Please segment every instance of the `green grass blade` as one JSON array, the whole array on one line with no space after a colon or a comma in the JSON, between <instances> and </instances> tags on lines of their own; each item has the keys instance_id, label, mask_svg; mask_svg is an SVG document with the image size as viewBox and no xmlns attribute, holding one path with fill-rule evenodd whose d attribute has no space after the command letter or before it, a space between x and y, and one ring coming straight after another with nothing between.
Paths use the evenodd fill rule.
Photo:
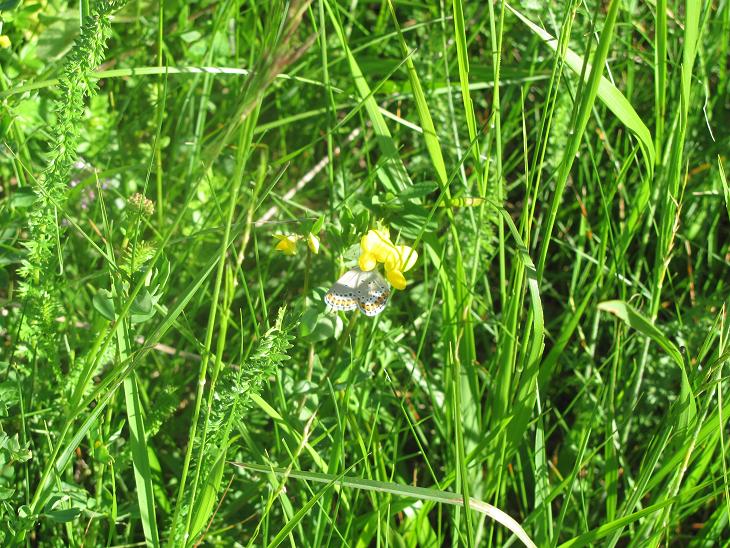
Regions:
<instances>
[{"instance_id":1,"label":"green grass blade","mask_svg":"<svg viewBox=\"0 0 730 548\"><path fill-rule=\"evenodd\" d=\"M338 484L342 486L362 490L390 494L449 505L464 506L464 498L458 494L440 490L365 479L342 475L340 476L328 474L291 470L288 475L301 480L332 484ZM501 510L483 501L472 499L469 503L471 509L481 513L500 523L519 538L525 546L532 547L536 546L518 522ZM272 471L278 474L285 474L287 470L280 468L271 468L261 465L248 463L232 462L231 464L246 469L267 473Z\"/></svg>"},{"instance_id":2,"label":"green grass blade","mask_svg":"<svg viewBox=\"0 0 730 548\"><path fill-rule=\"evenodd\" d=\"M469 61L463 5L462 0L454 0L452 5L454 24L454 35L457 51L457 58L460 82L461 89L469 138L470 142L474 144L472 150L476 164L481 165L482 161L479 154L480 149L477 143L477 128L476 117L470 91L469 82Z\"/></svg>"},{"instance_id":3,"label":"green grass blade","mask_svg":"<svg viewBox=\"0 0 730 548\"><path fill-rule=\"evenodd\" d=\"M666 88L667 78L667 4L666 0L657 0L656 7L656 27L654 44L655 44L654 56L655 86L655 124L656 146L656 154L661 157L664 134L664 118L666 110L666 102L667 92Z\"/></svg>"},{"instance_id":4,"label":"green grass blade","mask_svg":"<svg viewBox=\"0 0 730 548\"><path fill-rule=\"evenodd\" d=\"M585 546L595 546L597 541L606 537L612 533L622 529L628 525L638 521L643 517L648 516L657 512L677 501L675 497L656 504L651 505L641 510L629 515L604 524L597 528L558 545L558 548L575 548ZM693 491L701 491L699 487Z\"/></svg>"},{"instance_id":5,"label":"green grass blade","mask_svg":"<svg viewBox=\"0 0 730 548\"><path fill-rule=\"evenodd\" d=\"M550 491L548 462L545 444L545 439L544 420L542 416L542 411L539 399L537 399L537 406L538 418L535 433L534 456L535 486L534 491L536 512L538 513L535 537L536 542L542 546L546 545L553 536L553 520L549 497Z\"/></svg>"},{"instance_id":6,"label":"green grass blade","mask_svg":"<svg viewBox=\"0 0 730 548\"><path fill-rule=\"evenodd\" d=\"M602 76L589 76L597 84L596 95L605 105L638 139L644 156L644 166L650 177L653 172L655 161L655 149L651 133L629 101L608 79ZM551 49L557 50L558 41L544 30L535 24L514 8L505 4L529 29L543 40ZM586 64L584 59L578 54L568 48L565 57L565 62L576 74L580 75L585 64L586 74L593 75L594 71L590 64ZM605 56L600 65L602 66L605 61ZM600 70L594 73L600 74Z\"/></svg>"},{"instance_id":7,"label":"green grass blade","mask_svg":"<svg viewBox=\"0 0 730 548\"><path fill-rule=\"evenodd\" d=\"M220 455L203 481L201 489L199 494L195 501L194 506L191 512L192 517L190 523L190 538L197 539L209 520L213 511L216 501L225 469L225 458L227 448L220 448Z\"/></svg>"},{"instance_id":8,"label":"green grass blade","mask_svg":"<svg viewBox=\"0 0 730 548\"><path fill-rule=\"evenodd\" d=\"M174 306L170 308L163 320L147 339L145 347L138 352L130 356L129 360L118 365L109 373L105 377L95 390L72 411L67 425L60 435L60 439L64 441L69 432L73 421L90 405L96 402L96 406L74 433L73 437L68 440L63 448L58 448L57 453L53 457L50 469L61 475L75 453L74 453L95 423L101 412L111 399L116 391L138 363L171 328L190 301L197 293L203 283L209 276L218 261L216 254L181 294ZM54 486L47 478L50 474L50 470L41 478L33 504L36 508L42 507L51 495Z\"/></svg>"},{"instance_id":9,"label":"green grass blade","mask_svg":"<svg viewBox=\"0 0 730 548\"><path fill-rule=\"evenodd\" d=\"M503 420L507 413L515 417L507 426L507 438L511 444L511 449L515 449L521 441L526 426L530 419L537 396L537 384L539 368L544 346L545 329L544 324L544 315L538 282L536 269L528 250L512 219L504 209L497 204L492 204L504 221L516 244L518 257L526 277L526 284L530 297L530 309L532 321L532 331L528 327L525 331L531 333L527 351L525 355L525 366L519 379L515 394L515 386L500 387L502 395L501 407L496 407L496 413L492 420ZM514 407L508 411L508 402L511 398L514 402Z\"/></svg>"},{"instance_id":10,"label":"green grass blade","mask_svg":"<svg viewBox=\"0 0 730 548\"><path fill-rule=\"evenodd\" d=\"M412 89L413 97L423 133L425 144L438 178L439 184L443 188L447 185L448 181L447 171L439 139L417 71L413 59L412 54L409 50L397 19L393 3L389 0L389 6L394 23L398 32L399 41L404 57L409 80Z\"/></svg>"},{"instance_id":11,"label":"green grass blade","mask_svg":"<svg viewBox=\"0 0 730 548\"><path fill-rule=\"evenodd\" d=\"M680 368L684 368L684 363L682 355L678 347L673 343L656 327L631 306L621 301L614 300L601 302L598 306L598 309L611 313L620 319L629 326L652 339L666 351Z\"/></svg>"},{"instance_id":12,"label":"green grass blade","mask_svg":"<svg viewBox=\"0 0 730 548\"><path fill-rule=\"evenodd\" d=\"M346 56L351 75L360 98L365 104L365 108L374 130L377 144L384 158L384 165L377 172L378 177L386 189L392 192L397 193L406 189L412 184L400 157L397 148L376 100L372 93L366 78L350 49L344 29L330 3L326 1L326 8Z\"/></svg>"},{"instance_id":13,"label":"green grass blade","mask_svg":"<svg viewBox=\"0 0 730 548\"><path fill-rule=\"evenodd\" d=\"M697 404L689 380L684 358L679 348L667 338L659 329L632 307L622 301L613 300L600 303L598 309L611 313L623 321L627 325L653 340L667 352L681 371L682 383L680 399L687 405L683 414L685 427L693 421L697 412Z\"/></svg>"},{"instance_id":14,"label":"green grass blade","mask_svg":"<svg viewBox=\"0 0 730 548\"><path fill-rule=\"evenodd\" d=\"M145 426L137 382L134 372L124 380L124 389L132 454L132 458L140 515L147 544L156 547L160 545L159 536L157 527L153 485L149 461Z\"/></svg>"},{"instance_id":15,"label":"green grass blade","mask_svg":"<svg viewBox=\"0 0 730 548\"><path fill-rule=\"evenodd\" d=\"M137 67L95 71L89 74L90 79L97 80L156 75L198 75L202 74L238 76L248 76L252 72L248 69L233 67L205 66L180 66L176 67L166 66L151 66L147 67ZM27 92L56 86L59 79L50 79L14 87L0 92L0 99ZM305 84L321 87L326 87L335 93L345 93L342 89L332 86L325 85L318 81L282 73L274 77L281 80L291 80Z\"/></svg>"},{"instance_id":16,"label":"green grass blade","mask_svg":"<svg viewBox=\"0 0 730 548\"><path fill-rule=\"evenodd\" d=\"M728 217L730 220L730 187L728 183L722 159L718 155L718 163L719 175L723 191L723 194L727 212L728 213Z\"/></svg>"}]
</instances>

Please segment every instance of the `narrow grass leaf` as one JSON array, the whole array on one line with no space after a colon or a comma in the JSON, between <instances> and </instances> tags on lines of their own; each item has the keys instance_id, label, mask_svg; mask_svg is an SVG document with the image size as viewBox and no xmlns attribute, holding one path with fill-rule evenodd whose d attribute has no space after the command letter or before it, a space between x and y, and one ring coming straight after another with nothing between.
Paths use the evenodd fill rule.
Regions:
<instances>
[{"instance_id":1,"label":"narrow grass leaf","mask_svg":"<svg viewBox=\"0 0 730 548\"><path fill-rule=\"evenodd\" d=\"M638 139L644 156L645 168L650 177L653 172L655 161L655 150L651 133L629 101L607 78L601 76L597 92L597 96L606 106ZM505 4L529 29L539 37L553 50L557 51L558 41L551 35L508 4ZM592 68L581 56L570 49L566 50L565 63L577 74L581 75L584 64L586 64L585 74L592 74Z\"/></svg>"},{"instance_id":2,"label":"narrow grass leaf","mask_svg":"<svg viewBox=\"0 0 730 548\"><path fill-rule=\"evenodd\" d=\"M380 180L386 189L396 194L410 186L411 182L399 155L398 150L375 98L372 94L370 87L358 63L349 47L345 31L328 1L326 3L327 10L348 62L349 69L360 98L365 104L365 109L372 124L378 146L385 159L383 166L377 173Z\"/></svg>"},{"instance_id":3,"label":"narrow grass leaf","mask_svg":"<svg viewBox=\"0 0 730 548\"><path fill-rule=\"evenodd\" d=\"M408 76L422 129L427 150L437 174L439 183L442 188L447 184L448 180L446 167L439 140L422 86L411 54L409 50L398 22L392 2L389 0L390 11L398 32L399 41L405 60Z\"/></svg>"},{"instance_id":4,"label":"narrow grass leaf","mask_svg":"<svg viewBox=\"0 0 730 548\"><path fill-rule=\"evenodd\" d=\"M60 475L74 455L76 449L87 435L90 429L94 426L99 415L126 377L130 374L141 359L160 339L172 326L189 302L197 293L203 283L211 273L218 261L218 256L214 255L210 260L207 266L202 269L195 280L189 284L173 307L168 312L164 319L148 338L144 348L131 356L127 362L123 362L115 367L85 400L79 404L77 408L73 410L68 425L61 434L61 440L65 439L72 421L82 413L88 406L96 401L96 405L83 423L76 430L73 436L57 454L51 467ZM33 503L35 508L41 508L51 495L54 486L46 477L50 475L50 471L42 477L38 487L38 491Z\"/></svg>"},{"instance_id":5,"label":"narrow grass leaf","mask_svg":"<svg viewBox=\"0 0 730 548\"><path fill-rule=\"evenodd\" d=\"M697 405L689 381L688 374L685 367L685 361L679 348L673 343L654 325L628 304L619 300L605 301L598 305L598 309L611 313L620 319L630 327L638 331L651 339L666 351L680 369L682 377L681 398L687 405L683 414L685 418L685 426L693 420L697 411Z\"/></svg>"},{"instance_id":6,"label":"narrow grass leaf","mask_svg":"<svg viewBox=\"0 0 730 548\"><path fill-rule=\"evenodd\" d=\"M476 146L477 131L476 118L470 92L469 81L469 66L468 45L466 35L466 30L462 0L453 0L452 6L454 25L454 38L457 50L457 58L462 98L465 110L468 131L470 142L475 143L475 147L473 150L476 161L480 164L481 160L478 156L478 146Z\"/></svg>"},{"instance_id":7,"label":"narrow grass leaf","mask_svg":"<svg viewBox=\"0 0 730 548\"><path fill-rule=\"evenodd\" d=\"M726 175L722 161L721 157L718 155L718 165L720 180L722 185L725 204L729 220L730 218L730 187L728 184Z\"/></svg>"},{"instance_id":8,"label":"narrow grass leaf","mask_svg":"<svg viewBox=\"0 0 730 548\"><path fill-rule=\"evenodd\" d=\"M132 454L132 458L140 515L147 544L156 547L160 545L159 536L157 527L152 474L149 461L146 431L137 381L133 371L124 381L124 390L130 437L130 443Z\"/></svg>"},{"instance_id":9,"label":"narrow grass leaf","mask_svg":"<svg viewBox=\"0 0 730 548\"><path fill-rule=\"evenodd\" d=\"M559 545L558 548L575 548L585 546L595 546L597 541L604 538L612 533L640 520L644 517L659 511L669 505L677 502L678 497L673 497L652 505L651 505L627 516L614 520L604 524L599 527L571 539ZM698 487L692 491L699 492L703 487Z\"/></svg>"},{"instance_id":10,"label":"narrow grass leaf","mask_svg":"<svg viewBox=\"0 0 730 548\"><path fill-rule=\"evenodd\" d=\"M225 468L225 464L226 448L223 448L213 466L206 477L201 488L201 491L196 499L192 512L192 516L190 528L190 538L196 539L208 522L212 513L215 504Z\"/></svg>"},{"instance_id":11,"label":"narrow grass leaf","mask_svg":"<svg viewBox=\"0 0 730 548\"><path fill-rule=\"evenodd\" d=\"M363 490L390 494L463 507L464 503L463 497L455 493L440 490L365 479L348 476L299 471L290 471L289 476L306 481L312 481L331 484L338 484L342 486ZM470 499L469 507L497 521L513 533L527 546L531 548L536 546L518 522L501 510L492 505L476 499ZM231 464L246 469L267 473L272 471L278 474L285 474L287 470L280 468L271 468L261 465L248 463L232 462Z\"/></svg>"},{"instance_id":12,"label":"narrow grass leaf","mask_svg":"<svg viewBox=\"0 0 730 548\"><path fill-rule=\"evenodd\" d=\"M525 366L518 381L518 386L513 398L514 407L508 412L515 417L507 426L507 437L512 445L511 449L515 449L521 440L526 426L530 419L537 397L537 382L541 359L544 348L544 315L536 268L530 256L529 251L512 219L506 211L498 203L490 202L502 218L515 241L519 260L525 274L527 288L530 295L530 309L532 320L531 327L526 328L526 332L531 334L528 344L529 349L525 356ZM503 387L503 394L512 396L513 386ZM496 420L504 420L501 414L492 418ZM504 407L499 410L502 414L508 410Z\"/></svg>"}]
</instances>

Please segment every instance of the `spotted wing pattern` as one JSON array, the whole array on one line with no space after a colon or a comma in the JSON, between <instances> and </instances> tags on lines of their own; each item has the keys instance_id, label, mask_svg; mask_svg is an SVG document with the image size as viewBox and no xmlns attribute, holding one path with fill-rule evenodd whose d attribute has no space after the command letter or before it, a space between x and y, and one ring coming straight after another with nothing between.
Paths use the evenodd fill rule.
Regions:
<instances>
[{"instance_id":1,"label":"spotted wing pattern","mask_svg":"<svg viewBox=\"0 0 730 548\"><path fill-rule=\"evenodd\" d=\"M388 284L377 271L364 272L357 268L353 268L341 276L324 297L325 302L335 310L349 311L358 308L368 316L374 316L380 313L385 308L390 292Z\"/></svg>"},{"instance_id":2,"label":"spotted wing pattern","mask_svg":"<svg viewBox=\"0 0 730 548\"><path fill-rule=\"evenodd\" d=\"M384 310L391 292L387 283L383 277L376 271L370 271L367 279L363 281L358 288L359 292L357 306L366 316L376 316Z\"/></svg>"},{"instance_id":3,"label":"spotted wing pattern","mask_svg":"<svg viewBox=\"0 0 730 548\"><path fill-rule=\"evenodd\" d=\"M357 308L357 301L358 293L356 288L360 278L363 273L358 269L351 269L340 277L326 294L324 298L325 302L335 310L351 311Z\"/></svg>"}]
</instances>

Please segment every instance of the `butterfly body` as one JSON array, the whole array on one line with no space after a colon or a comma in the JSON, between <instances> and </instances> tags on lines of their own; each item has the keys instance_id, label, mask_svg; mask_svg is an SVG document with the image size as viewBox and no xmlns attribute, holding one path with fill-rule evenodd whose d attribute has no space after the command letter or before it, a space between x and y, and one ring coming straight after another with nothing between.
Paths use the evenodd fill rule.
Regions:
<instances>
[{"instance_id":1,"label":"butterfly body","mask_svg":"<svg viewBox=\"0 0 730 548\"><path fill-rule=\"evenodd\" d=\"M391 292L386 280L375 270L366 272L356 267L342 275L325 295L324 300L332 309L337 310L349 311L358 308L368 316L374 316L382 312L386 305Z\"/></svg>"}]
</instances>

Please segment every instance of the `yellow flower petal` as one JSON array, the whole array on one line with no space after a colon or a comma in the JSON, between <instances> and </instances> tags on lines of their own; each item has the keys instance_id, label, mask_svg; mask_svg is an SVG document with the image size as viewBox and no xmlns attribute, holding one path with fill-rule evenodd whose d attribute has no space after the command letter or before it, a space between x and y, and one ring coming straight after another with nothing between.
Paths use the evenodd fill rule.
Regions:
<instances>
[{"instance_id":1,"label":"yellow flower petal","mask_svg":"<svg viewBox=\"0 0 730 548\"><path fill-rule=\"evenodd\" d=\"M314 254L318 254L319 249L320 245L320 242L317 236L310 232L307 237L307 243L310 249Z\"/></svg>"},{"instance_id":2,"label":"yellow flower petal","mask_svg":"<svg viewBox=\"0 0 730 548\"><path fill-rule=\"evenodd\" d=\"M382 242L388 243L392 245L390 238L389 231L389 229L385 228L378 228L380 229L373 230L373 231Z\"/></svg>"},{"instance_id":3,"label":"yellow flower petal","mask_svg":"<svg viewBox=\"0 0 730 548\"><path fill-rule=\"evenodd\" d=\"M395 246L390 239L388 228L379 228L375 230L370 230L361 238L361 254L359 260L360 270L369 271L377 267L377 263L384 263L387 278L393 287L400 289L405 289L407 283L403 273L413 268L419 255L410 247L405 245Z\"/></svg>"},{"instance_id":4,"label":"yellow flower petal","mask_svg":"<svg viewBox=\"0 0 730 548\"><path fill-rule=\"evenodd\" d=\"M377 261L375 256L370 253L365 252L360 255L358 263L361 270L364 271L370 271L374 269L377 265Z\"/></svg>"},{"instance_id":5,"label":"yellow flower petal","mask_svg":"<svg viewBox=\"0 0 730 548\"><path fill-rule=\"evenodd\" d=\"M279 239L279 241L275 247L276 250L281 251L287 255L295 255L297 250L297 246L296 245L298 238L296 235L290 235L276 234L275 238Z\"/></svg>"},{"instance_id":6,"label":"yellow flower petal","mask_svg":"<svg viewBox=\"0 0 730 548\"><path fill-rule=\"evenodd\" d=\"M397 252L394 246L385 244L380 244L373 252L379 262L384 263L396 261L394 262L398 262Z\"/></svg>"},{"instance_id":7,"label":"yellow flower petal","mask_svg":"<svg viewBox=\"0 0 730 548\"><path fill-rule=\"evenodd\" d=\"M402 290L406 288L407 283L405 278L402 272L398 270L389 270L386 272L386 276L391 285L397 289Z\"/></svg>"},{"instance_id":8,"label":"yellow flower petal","mask_svg":"<svg viewBox=\"0 0 730 548\"><path fill-rule=\"evenodd\" d=\"M394 249L393 252L388 254L388 255L383 262L385 267L386 272L393 270L401 270L399 258L397 253Z\"/></svg>"},{"instance_id":9,"label":"yellow flower petal","mask_svg":"<svg viewBox=\"0 0 730 548\"><path fill-rule=\"evenodd\" d=\"M396 248L400 263L400 268L399 268L402 272L406 272L412 268L415 264L418 258L418 255L416 251L408 246L402 245L398 245Z\"/></svg>"},{"instance_id":10,"label":"yellow flower petal","mask_svg":"<svg viewBox=\"0 0 730 548\"><path fill-rule=\"evenodd\" d=\"M379 230L369 230L367 234L361 239L361 247L362 251L372 253L383 245L387 245L392 246L388 231L384 229Z\"/></svg>"},{"instance_id":11,"label":"yellow flower petal","mask_svg":"<svg viewBox=\"0 0 730 548\"><path fill-rule=\"evenodd\" d=\"M370 253L377 243L378 239L376 235L375 237L374 231L368 231L361 239L361 250L364 254L365 252Z\"/></svg>"}]
</instances>

